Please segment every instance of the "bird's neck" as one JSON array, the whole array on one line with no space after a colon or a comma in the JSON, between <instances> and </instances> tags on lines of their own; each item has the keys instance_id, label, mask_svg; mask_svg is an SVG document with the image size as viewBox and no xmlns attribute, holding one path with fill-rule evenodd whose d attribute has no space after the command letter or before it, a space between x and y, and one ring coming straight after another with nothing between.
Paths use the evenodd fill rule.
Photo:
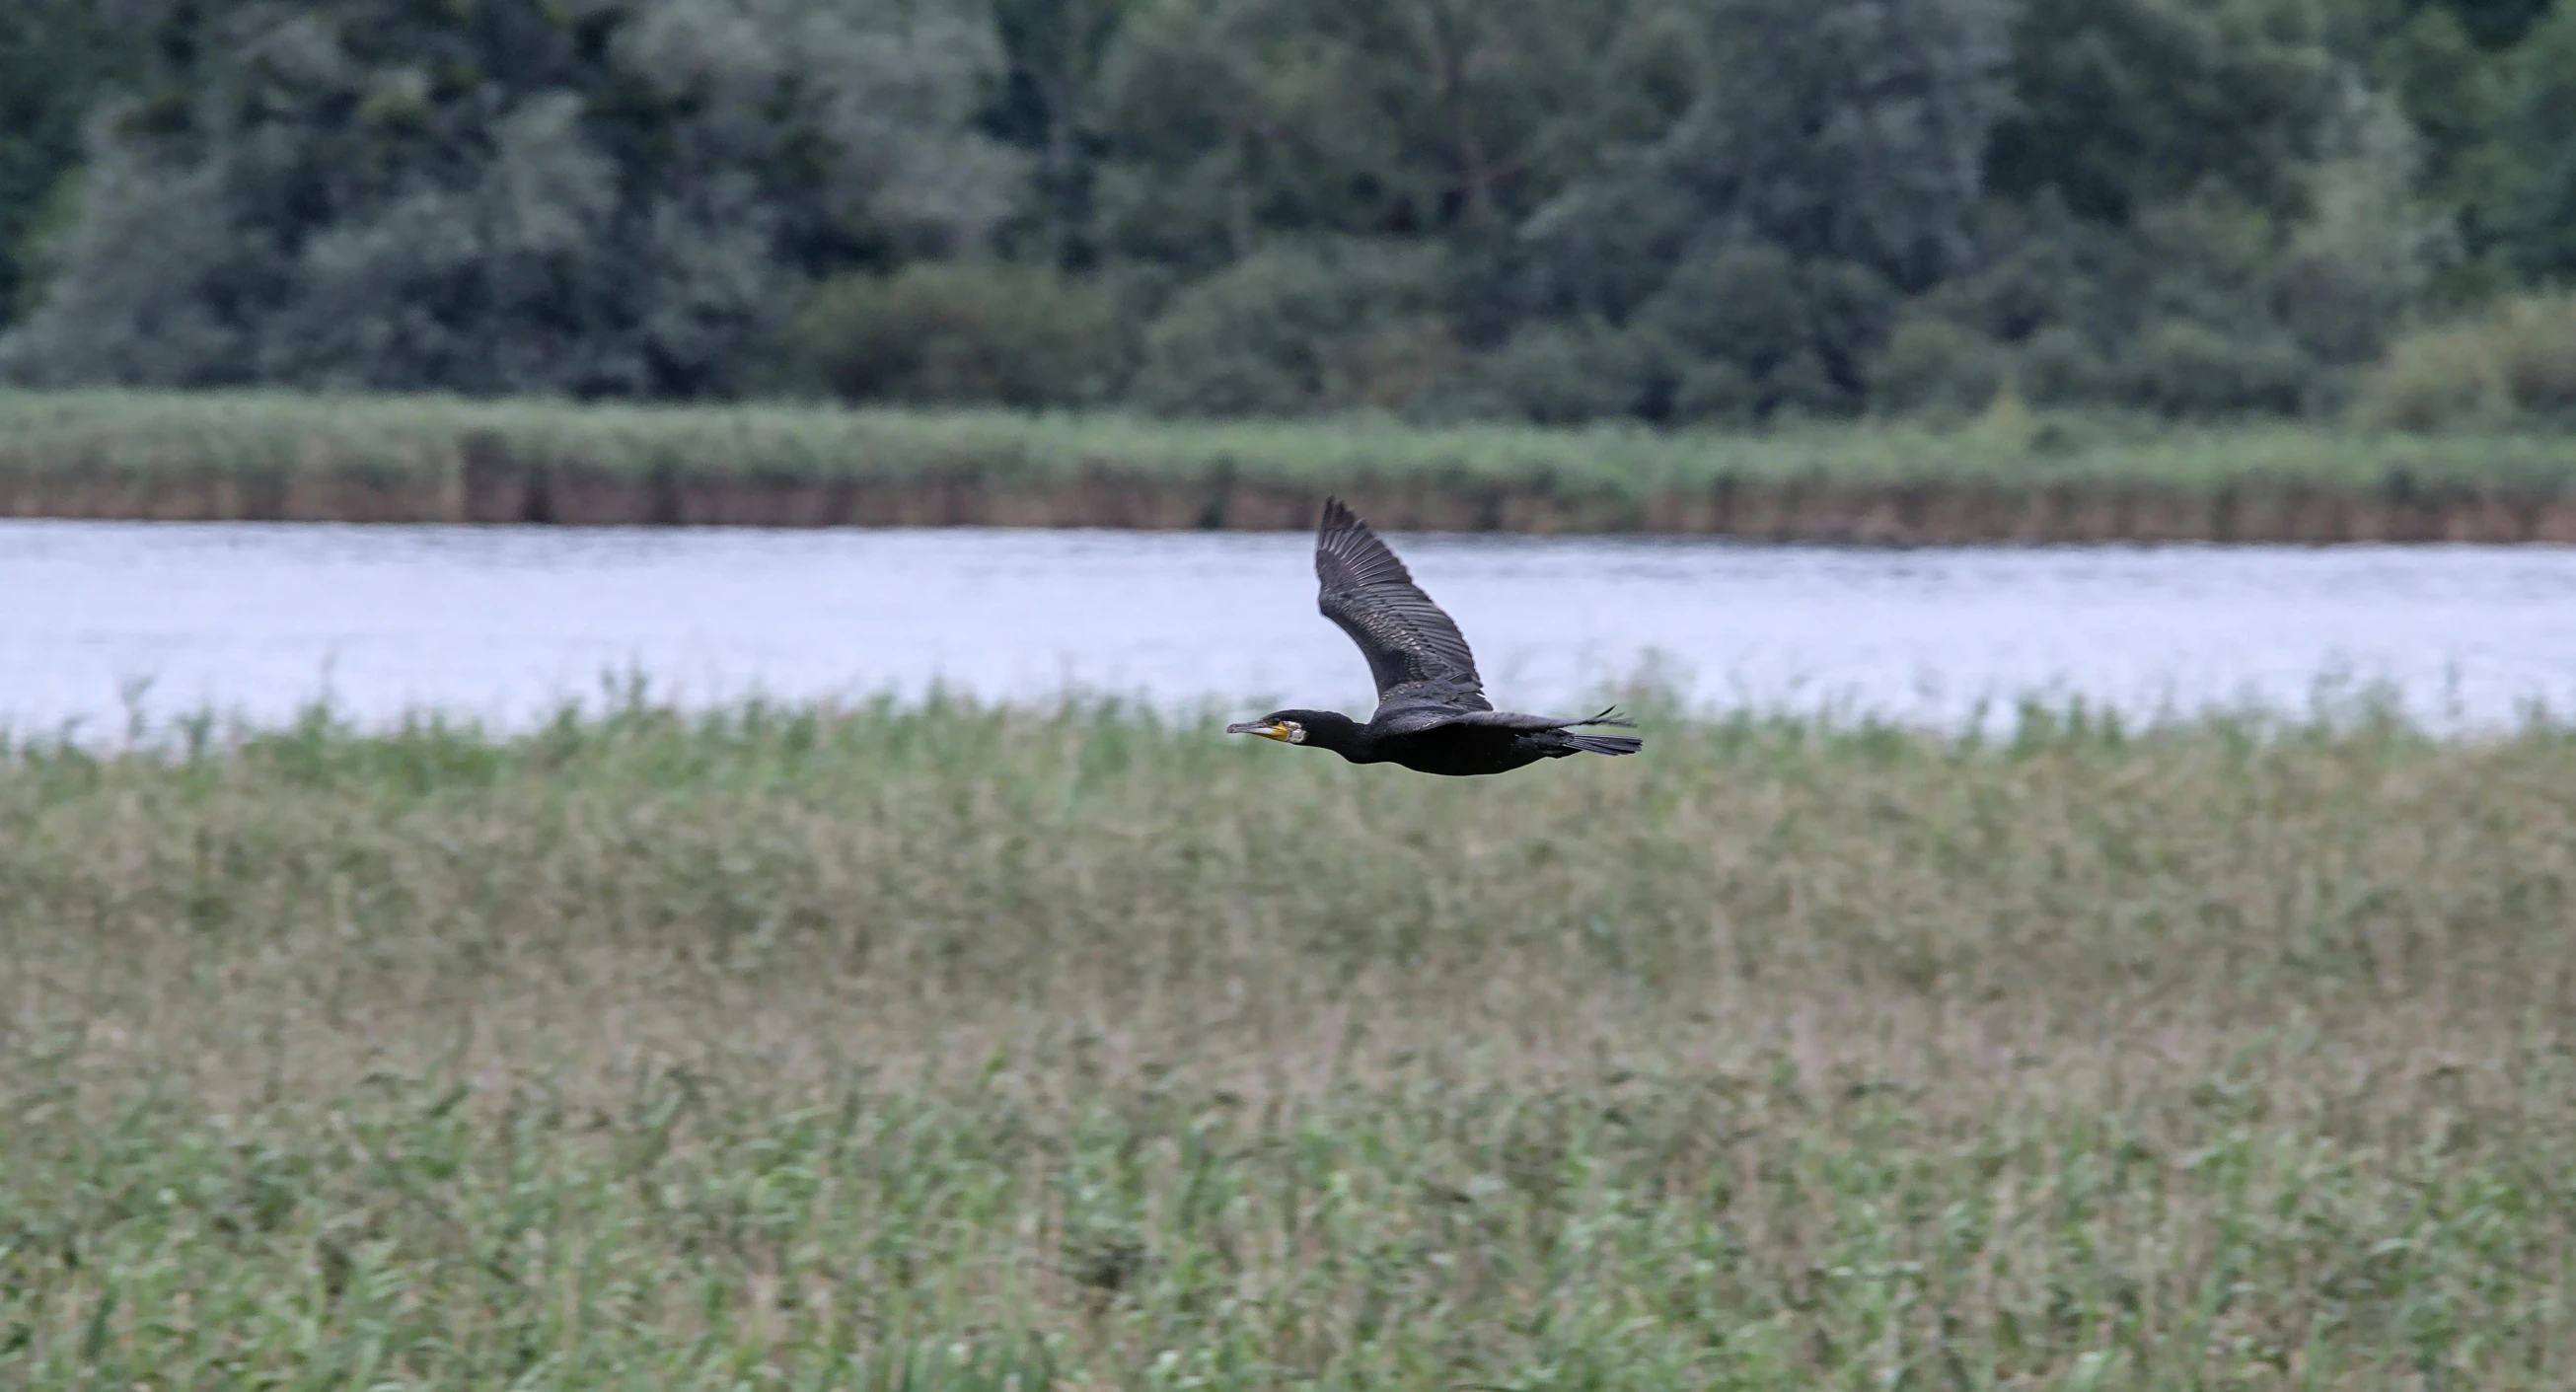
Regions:
<instances>
[{"instance_id":1,"label":"bird's neck","mask_svg":"<svg viewBox=\"0 0 2576 1392\"><path fill-rule=\"evenodd\" d=\"M1369 751L1362 736L1363 727L1346 717L1335 714L1328 719L1310 720L1305 726L1305 743L1340 754L1348 761L1356 763L1371 763L1382 761Z\"/></svg>"}]
</instances>

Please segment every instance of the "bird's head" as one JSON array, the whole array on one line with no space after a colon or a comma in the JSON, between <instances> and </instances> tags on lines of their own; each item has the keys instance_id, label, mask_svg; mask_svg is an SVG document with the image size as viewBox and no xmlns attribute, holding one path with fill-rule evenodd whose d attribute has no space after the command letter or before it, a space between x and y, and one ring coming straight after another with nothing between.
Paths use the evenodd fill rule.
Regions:
<instances>
[{"instance_id":1,"label":"bird's head","mask_svg":"<svg viewBox=\"0 0 2576 1392\"><path fill-rule=\"evenodd\" d=\"M1290 744L1315 744L1327 747L1338 747L1337 736L1355 727L1348 717L1335 712L1296 710L1274 711L1253 721L1231 724L1226 728L1229 734L1250 734Z\"/></svg>"}]
</instances>

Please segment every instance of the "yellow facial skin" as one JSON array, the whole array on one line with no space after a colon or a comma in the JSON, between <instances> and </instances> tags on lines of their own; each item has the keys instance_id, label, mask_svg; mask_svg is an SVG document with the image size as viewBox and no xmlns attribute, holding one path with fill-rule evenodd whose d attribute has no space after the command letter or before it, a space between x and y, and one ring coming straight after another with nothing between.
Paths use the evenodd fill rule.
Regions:
<instances>
[{"instance_id":1,"label":"yellow facial skin","mask_svg":"<svg viewBox=\"0 0 2576 1392\"><path fill-rule=\"evenodd\" d=\"M1229 733L1245 733L1281 742L1297 742L1302 733L1298 726L1286 721L1262 722L1257 721L1231 725L1227 728Z\"/></svg>"}]
</instances>

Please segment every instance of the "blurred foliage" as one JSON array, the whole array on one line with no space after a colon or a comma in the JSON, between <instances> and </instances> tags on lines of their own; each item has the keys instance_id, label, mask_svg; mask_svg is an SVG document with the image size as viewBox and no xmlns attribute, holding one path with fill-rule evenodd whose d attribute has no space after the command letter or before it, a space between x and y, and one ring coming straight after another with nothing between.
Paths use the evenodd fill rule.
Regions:
<instances>
[{"instance_id":1,"label":"blurred foliage","mask_svg":"<svg viewBox=\"0 0 2576 1392\"><path fill-rule=\"evenodd\" d=\"M2008 361L1996 345L1972 329L1941 319L1919 319L1902 324L1890 337L1886 350L1873 367L1871 384L1875 397L1892 409L1957 415L1980 409L1995 399L2008 371Z\"/></svg>"},{"instance_id":2,"label":"blurred foliage","mask_svg":"<svg viewBox=\"0 0 2576 1392\"><path fill-rule=\"evenodd\" d=\"M1041 267L971 262L921 262L887 278L856 272L820 285L790 330L788 357L796 382L842 396L920 404L996 403L1024 409L1078 405L1103 399L1119 384L1128 350L1108 305L1097 292Z\"/></svg>"},{"instance_id":3,"label":"blurred foliage","mask_svg":"<svg viewBox=\"0 0 2576 1392\"><path fill-rule=\"evenodd\" d=\"M980 28L890 0L649 0L545 6L381 0L171 0L142 5L146 92L102 112L81 212L46 300L0 350L0 363L34 381L209 385L251 381L378 389L432 386L484 393L535 391L582 396L695 396L734 389L817 270L973 247L1012 207L1018 157L965 128L992 44Z\"/></svg>"},{"instance_id":4,"label":"blurred foliage","mask_svg":"<svg viewBox=\"0 0 2576 1392\"><path fill-rule=\"evenodd\" d=\"M2576 426L2576 296L2561 294L2510 299L2478 319L2421 332L2400 340L2365 382L2355 408L2363 424L2419 432L2450 427Z\"/></svg>"},{"instance_id":5,"label":"blurred foliage","mask_svg":"<svg viewBox=\"0 0 2576 1392\"><path fill-rule=\"evenodd\" d=\"M108 14L90 0L12 0L0 9L0 323L5 323L37 297L47 250L77 193L83 120L109 75L131 65Z\"/></svg>"},{"instance_id":6,"label":"blurred foliage","mask_svg":"<svg viewBox=\"0 0 2576 1392\"><path fill-rule=\"evenodd\" d=\"M2018 110L1997 129L1990 165L1996 192L2026 196L2052 189L2080 215L2121 223L2146 204L2212 189L2255 207L2288 214L2301 206L2298 171L2313 149L2333 96L2334 66L2315 29L2316 7L2285 0L2023 0L2014 22L2014 85Z\"/></svg>"},{"instance_id":7,"label":"blurred foliage","mask_svg":"<svg viewBox=\"0 0 2576 1392\"><path fill-rule=\"evenodd\" d=\"M2489 330L2437 331L2505 297L2576 277L2576 7L2545 0L580 0L540 7L476 0L23 0L0 23L0 374L36 384L277 385L645 399L737 397L785 385L864 401L1131 406L1170 416L1307 416L1357 411L1439 420L1753 425L1797 419L1975 411L2008 380L2032 403L2185 417L2338 412ZM2484 382L2486 356L2443 369Z\"/></svg>"},{"instance_id":8,"label":"blurred foliage","mask_svg":"<svg viewBox=\"0 0 2576 1392\"><path fill-rule=\"evenodd\" d=\"M1446 376L1457 357L1440 310L1446 271L1437 248L1384 239L1268 247L1180 293L1149 331L1137 396L1144 404L1169 413L1268 416L1371 407L1400 410L1413 405Z\"/></svg>"}]
</instances>

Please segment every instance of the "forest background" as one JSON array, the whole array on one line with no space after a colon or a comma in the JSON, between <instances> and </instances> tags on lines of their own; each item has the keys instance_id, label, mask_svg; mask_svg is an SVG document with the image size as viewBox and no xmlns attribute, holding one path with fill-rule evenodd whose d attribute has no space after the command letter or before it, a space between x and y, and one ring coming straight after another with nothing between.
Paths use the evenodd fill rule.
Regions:
<instances>
[{"instance_id":1,"label":"forest background","mask_svg":"<svg viewBox=\"0 0 2576 1392\"><path fill-rule=\"evenodd\" d=\"M1967 414L2010 394L2038 406L2167 418L2344 417L2410 429L2556 423L2576 411L2576 310L2554 290L2576 272L2576 6L2539 0L16 0L0 11L0 378L38 386L276 387L670 401L832 396L855 402L1118 408L1154 415L1747 426L1795 420Z\"/></svg>"}]
</instances>

